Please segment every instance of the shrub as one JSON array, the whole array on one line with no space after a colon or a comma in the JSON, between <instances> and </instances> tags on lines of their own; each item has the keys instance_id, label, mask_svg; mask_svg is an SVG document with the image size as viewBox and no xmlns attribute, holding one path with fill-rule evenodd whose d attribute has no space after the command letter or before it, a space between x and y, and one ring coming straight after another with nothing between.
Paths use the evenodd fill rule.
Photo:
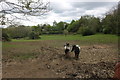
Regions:
<instances>
[{"instance_id":1,"label":"shrub","mask_svg":"<svg viewBox=\"0 0 120 80\"><path fill-rule=\"evenodd\" d=\"M103 29L103 33L106 34L110 34L111 33L111 29L108 27L104 28Z\"/></svg>"},{"instance_id":2,"label":"shrub","mask_svg":"<svg viewBox=\"0 0 120 80\"><path fill-rule=\"evenodd\" d=\"M11 41L11 40L7 33L3 31L2 32L2 40L5 41Z\"/></svg>"},{"instance_id":3,"label":"shrub","mask_svg":"<svg viewBox=\"0 0 120 80\"><path fill-rule=\"evenodd\" d=\"M83 35L81 36L86 36L95 34L94 31L93 32L90 28L86 27L80 27L79 31L77 32Z\"/></svg>"},{"instance_id":4,"label":"shrub","mask_svg":"<svg viewBox=\"0 0 120 80\"><path fill-rule=\"evenodd\" d=\"M40 35L34 32L32 32L29 34L29 38L32 39L39 39L40 37L38 36Z\"/></svg>"}]
</instances>

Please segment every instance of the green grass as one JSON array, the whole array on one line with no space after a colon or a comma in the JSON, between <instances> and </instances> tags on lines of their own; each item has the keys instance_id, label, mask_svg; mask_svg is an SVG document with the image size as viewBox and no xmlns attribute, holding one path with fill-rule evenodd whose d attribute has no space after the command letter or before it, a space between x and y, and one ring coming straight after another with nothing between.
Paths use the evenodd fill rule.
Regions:
<instances>
[{"instance_id":1,"label":"green grass","mask_svg":"<svg viewBox=\"0 0 120 80\"><path fill-rule=\"evenodd\" d=\"M36 55L32 53L24 53L20 54L17 54L13 56L12 55L12 59L19 60L17 59L22 60L23 60L31 58L35 58L37 54Z\"/></svg>"},{"instance_id":2,"label":"green grass","mask_svg":"<svg viewBox=\"0 0 120 80\"><path fill-rule=\"evenodd\" d=\"M13 39L12 42L31 42L44 41L48 41L48 43L50 39L51 40L55 42L56 43L58 43L58 41L68 42L71 41L76 41L80 43L78 44L84 44L82 45L87 44L117 44L118 42L118 36L109 34L97 34L95 35L88 36L76 35L70 35L64 36L66 35L41 35L41 39L31 40L20 39L20 40ZM10 42L3 42L3 47L20 47L23 45L19 45L19 46L15 44L10 44Z\"/></svg>"},{"instance_id":3,"label":"green grass","mask_svg":"<svg viewBox=\"0 0 120 80\"><path fill-rule=\"evenodd\" d=\"M14 45L7 43L9 42L4 42L3 44L2 42L2 47L18 47L18 45Z\"/></svg>"},{"instance_id":4,"label":"green grass","mask_svg":"<svg viewBox=\"0 0 120 80\"><path fill-rule=\"evenodd\" d=\"M34 41L47 40L64 40L68 41L73 40L78 40L84 43L86 42L93 43L91 42L100 43L117 43L118 41L118 36L109 34L97 34L95 35L88 36L76 35L66 35L68 36L62 35L43 35L39 36L41 37L41 39L33 40L23 40L25 39L17 40L13 39L12 41L22 42L25 41Z\"/></svg>"},{"instance_id":5,"label":"green grass","mask_svg":"<svg viewBox=\"0 0 120 80\"><path fill-rule=\"evenodd\" d=\"M79 35L66 35L68 36L62 35L42 35L41 38L41 40L81 40L79 39L83 36Z\"/></svg>"}]
</instances>

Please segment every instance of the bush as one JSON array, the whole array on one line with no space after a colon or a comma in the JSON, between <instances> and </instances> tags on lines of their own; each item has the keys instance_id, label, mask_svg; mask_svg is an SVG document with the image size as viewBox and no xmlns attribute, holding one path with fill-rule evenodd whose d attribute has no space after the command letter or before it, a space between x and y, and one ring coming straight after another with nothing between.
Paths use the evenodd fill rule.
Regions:
<instances>
[{"instance_id":1,"label":"bush","mask_svg":"<svg viewBox=\"0 0 120 80\"><path fill-rule=\"evenodd\" d=\"M108 27L104 28L103 29L103 33L106 34L110 34L111 33L111 29Z\"/></svg>"},{"instance_id":2,"label":"bush","mask_svg":"<svg viewBox=\"0 0 120 80\"><path fill-rule=\"evenodd\" d=\"M40 37L38 36L40 35L34 32L32 32L29 34L29 38L32 39L39 39Z\"/></svg>"},{"instance_id":3,"label":"bush","mask_svg":"<svg viewBox=\"0 0 120 80\"><path fill-rule=\"evenodd\" d=\"M64 32L60 31L49 31L49 34L62 34Z\"/></svg>"},{"instance_id":4,"label":"bush","mask_svg":"<svg viewBox=\"0 0 120 80\"><path fill-rule=\"evenodd\" d=\"M11 40L7 33L3 31L2 32L2 40L5 41L11 41Z\"/></svg>"},{"instance_id":5,"label":"bush","mask_svg":"<svg viewBox=\"0 0 120 80\"><path fill-rule=\"evenodd\" d=\"M90 28L86 27L81 27L78 32L79 33L83 35L81 36L86 36L95 34L94 31L93 32Z\"/></svg>"}]
</instances>

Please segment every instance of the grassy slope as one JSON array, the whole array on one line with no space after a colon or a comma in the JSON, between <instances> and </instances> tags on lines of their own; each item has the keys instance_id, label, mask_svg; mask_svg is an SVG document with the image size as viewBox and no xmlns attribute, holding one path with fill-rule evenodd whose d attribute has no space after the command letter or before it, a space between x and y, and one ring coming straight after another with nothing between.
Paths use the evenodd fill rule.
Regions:
<instances>
[{"instance_id":1,"label":"grassy slope","mask_svg":"<svg viewBox=\"0 0 120 80\"><path fill-rule=\"evenodd\" d=\"M23 39L19 40L15 40L15 39L11 41L21 41L19 42L24 41L33 41L46 40L67 40L65 41L69 40L67 41L72 40L80 40L78 41L85 43L83 42L87 42L92 43L92 42L97 43L117 43L118 41L118 36L114 35L106 34L98 34L89 36L73 35L67 35L66 37L63 35L41 35L41 39L33 40L25 40Z\"/></svg>"}]
</instances>

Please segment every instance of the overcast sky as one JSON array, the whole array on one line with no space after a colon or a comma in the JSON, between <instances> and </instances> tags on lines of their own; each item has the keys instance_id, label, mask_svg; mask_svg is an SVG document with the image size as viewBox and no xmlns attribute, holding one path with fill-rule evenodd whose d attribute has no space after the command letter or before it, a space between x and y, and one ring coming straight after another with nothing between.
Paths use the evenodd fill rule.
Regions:
<instances>
[{"instance_id":1,"label":"overcast sky","mask_svg":"<svg viewBox=\"0 0 120 80\"><path fill-rule=\"evenodd\" d=\"M48 12L45 16L41 17L30 17L30 21L22 21L21 19L21 23L25 25L34 25L47 23L52 25L52 24L54 20L58 22L62 21L70 23L68 22L72 22L70 21L74 19L75 20L81 19L80 18L81 16L86 15L94 15L96 17L103 17L105 13L111 9L113 7L117 5L118 0L95 0L97 1L93 0L95 1L91 0L49 0L50 2L50 7L52 10Z\"/></svg>"}]
</instances>

